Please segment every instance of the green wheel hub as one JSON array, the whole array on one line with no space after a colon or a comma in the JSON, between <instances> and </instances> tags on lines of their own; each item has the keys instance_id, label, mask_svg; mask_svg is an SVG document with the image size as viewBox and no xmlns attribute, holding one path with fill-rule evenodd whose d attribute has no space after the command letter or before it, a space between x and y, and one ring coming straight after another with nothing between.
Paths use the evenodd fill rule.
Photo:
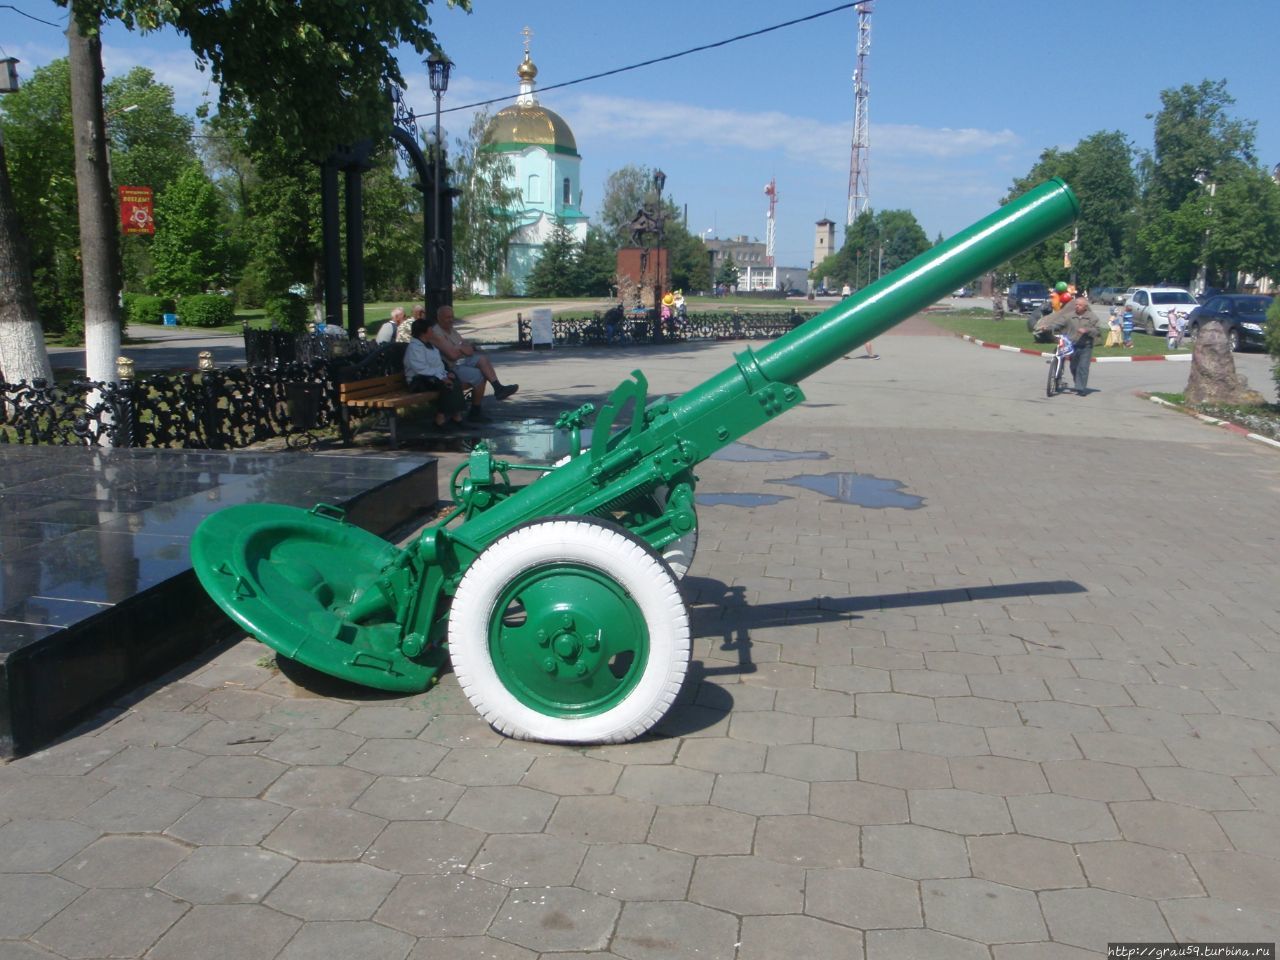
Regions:
<instances>
[{"instance_id":1,"label":"green wheel hub","mask_svg":"<svg viewBox=\"0 0 1280 960\"><path fill-rule=\"evenodd\" d=\"M584 717L607 711L625 699L642 677L649 652L648 630L641 611L628 592L609 575L588 566L556 562L521 572L499 596L489 630L489 651L497 675L511 695L535 711L553 717Z\"/></svg>"}]
</instances>

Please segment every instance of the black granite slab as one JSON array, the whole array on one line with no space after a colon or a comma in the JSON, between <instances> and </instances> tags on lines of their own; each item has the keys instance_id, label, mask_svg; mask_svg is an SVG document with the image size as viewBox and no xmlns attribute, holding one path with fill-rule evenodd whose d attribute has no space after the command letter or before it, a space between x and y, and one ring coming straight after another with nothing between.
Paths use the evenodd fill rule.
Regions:
<instances>
[{"instance_id":1,"label":"black granite slab","mask_svg":"<svg viewBox=\"0 0 1280 960\"><path fill-rule=\"evenodd\" d=\"M436 459L422 454L283 453L92 449L73 447L0 446L0 757L27 752L50 740L125 691L164 672L226 637L235 627L200 589L189 560L189 539L203 517L234 504L273 502L309 507L320 501L345 507L350 522L383 535L433 509L438 496Z\"/></svg>"}]
</instances>

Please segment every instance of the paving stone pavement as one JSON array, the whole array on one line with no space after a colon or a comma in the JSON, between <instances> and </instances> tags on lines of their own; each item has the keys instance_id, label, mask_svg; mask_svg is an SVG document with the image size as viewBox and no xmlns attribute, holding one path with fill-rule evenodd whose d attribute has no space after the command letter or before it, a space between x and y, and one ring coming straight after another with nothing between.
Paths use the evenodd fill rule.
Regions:
<instances>
[{"instance_id":1,"label":"paving stone pavement","mask_svg":"<svg viewBox=\"0 0 1280 960\"><path fill-rule=\"evenodd\" d=\"M478 719L451 676L428 694L405 697L333 688L269 666L264 647L246 639L139 692L52 748L0 767L0 958L466 959L471 958L963 958L1068 960L1102 954L1108 941L1280 940L1280 613L1277 608L1280 455L1134 398L1133 388L1180 388L1178 364L1127 365L1096 370L1091 397L1040 397L1043 366L1033 358L976 349L950 337L888 337L878 339L880 362L838 361L804 384L810 402L748 438L776 458L702 464L700 494L768 495L756 506L702 505L698 555L684 585L695 639L694 664L679 702L648 740L623 746L567 747L504 740ZM594 400L637 365L657 392L674 392L730 363L732 345L634 353L504 356L504 374L535 399ZM880 478L921 500L918 507L861 508L857 476ZM785 481L806 474L834 484L829 495Z\"/></svg>"}]
</instances>

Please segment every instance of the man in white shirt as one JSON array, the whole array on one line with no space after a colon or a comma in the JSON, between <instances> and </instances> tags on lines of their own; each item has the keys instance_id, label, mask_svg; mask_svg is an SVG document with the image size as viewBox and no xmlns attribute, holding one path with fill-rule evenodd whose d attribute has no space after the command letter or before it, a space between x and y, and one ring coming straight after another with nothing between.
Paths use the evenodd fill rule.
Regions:
<instances>
[{"instance_id":1,"label":"man in white shirt","mask_svg":"<svg viewBox=\"0 0 1280 960\"><path fill-rule=\"evenodd\" d=\"M413 321L411 329L412 338L406 350L404 358L404 376L410 392L439 391L435 415L436 426L445 426L447 413L455 424L462 420L461 412L465 402L461 383L455 375L446 369L439 351L429 342L428 335L432 324L424 318Z\"/></svg>"},{"instance_id":2,"label":"man in white shirt","mask_svg":"<svg viewBox=\"0 0 1280 960\"><path fill-rule=\"evenodd\" d=\"M395 341L398 328L405 321L405 313L403 308L397 307L391 311L390 319L381 326L376 336L376 342L380 344L388 344Z\"/></svg>"}]
</instances>

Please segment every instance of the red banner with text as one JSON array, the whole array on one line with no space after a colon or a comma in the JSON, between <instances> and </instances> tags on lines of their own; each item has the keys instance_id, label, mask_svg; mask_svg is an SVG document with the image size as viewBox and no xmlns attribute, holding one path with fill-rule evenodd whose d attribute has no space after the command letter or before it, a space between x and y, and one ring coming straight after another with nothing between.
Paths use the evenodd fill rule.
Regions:
<instances>
[{"instance_id":1,"label":"red banner with text","mask_svg":"<svg viewBox=\"0 0 1280 960\"><path fill-rule=\"evenodd\" d=\"M122 230L124 234L155 234L152 191L150 187L119 186L119 195Z\"/></svg>"}]
</instances>

